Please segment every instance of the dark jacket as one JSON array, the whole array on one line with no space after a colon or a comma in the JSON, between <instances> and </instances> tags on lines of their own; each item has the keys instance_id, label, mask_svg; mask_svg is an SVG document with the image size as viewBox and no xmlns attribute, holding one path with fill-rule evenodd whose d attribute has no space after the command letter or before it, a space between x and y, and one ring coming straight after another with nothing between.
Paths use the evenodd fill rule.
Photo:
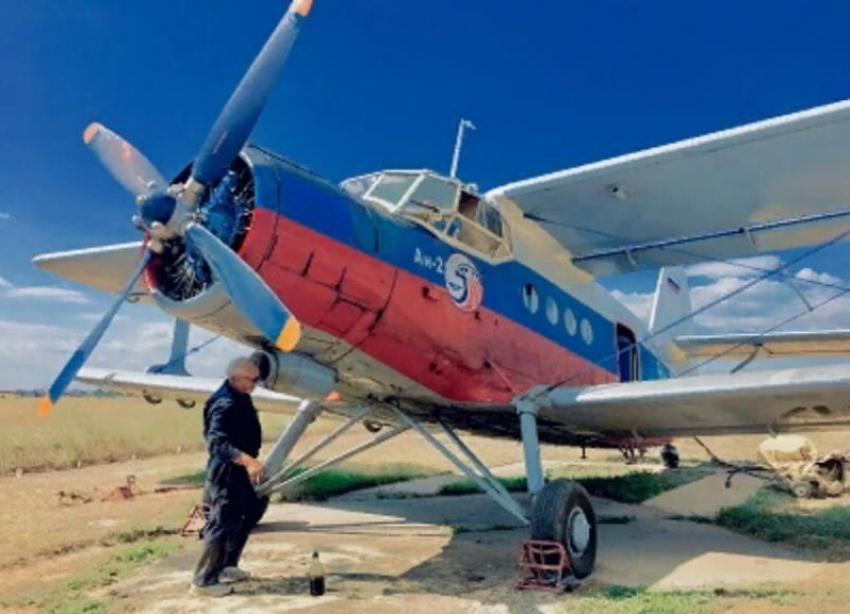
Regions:
<instances>
[{"instance_id":1,"label":"dark jacket","mask_svg":"<svg viewBox=\"0 0 850 614\"><path fill-rule=\"evenodd\" d=\"M204 408L204 437L207 442L210 456L207 468L208 477L216 475L219 469L235 460L241 451L257 459L260 450L262 437L260 421L250 395L237 392L226 379L222 385L208 400Z\"/></svg>"}]
</instances>

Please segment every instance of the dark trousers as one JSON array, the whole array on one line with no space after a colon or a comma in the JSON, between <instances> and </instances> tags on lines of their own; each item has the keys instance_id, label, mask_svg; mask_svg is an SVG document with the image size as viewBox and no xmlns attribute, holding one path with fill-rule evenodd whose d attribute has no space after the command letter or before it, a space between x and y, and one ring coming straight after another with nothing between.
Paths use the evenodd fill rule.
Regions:
<instances>
[{"instance_id":1,"label":"dark trousers","mask_svg":"<svg viewBox=\"0 0 850 614\"><path fill-rule=\"evenodd\" d=\"M268 499L257 496L244 468L231 463L209 471L204 493L204 502L209 506L210 516L204 531L204 550L196 567L193 581L200 586L213 584L219 581L219 575L224 568L237 566L250 533L262 517L268 505Z\"/></svg>"}]
</instances>

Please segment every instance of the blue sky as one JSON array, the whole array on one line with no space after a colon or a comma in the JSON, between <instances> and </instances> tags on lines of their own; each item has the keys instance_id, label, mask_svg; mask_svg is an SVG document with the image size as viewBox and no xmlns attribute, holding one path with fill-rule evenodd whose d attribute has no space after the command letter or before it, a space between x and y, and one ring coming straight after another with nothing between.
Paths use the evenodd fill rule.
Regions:
<instances>
[{"instance_id":1,"label":"blue sky","mask_svg":"<svg viewBox=\"0 0 850 614\"><path fill-rule=\"evenodd\" d=\"M483 188L850 97L850 9L845 2L644 2L620 0L586 2L482 0L317 0L280 83L252 137L255 142L271 147L335 181L378 168L425 167L447 170L459 117L471 118L479 130L470 134L459 171L462 178ZM224 102L286 7L280 0L200 0L125 2L110 0L15 0L0 3L0 209L0 304L0 387L45 384L110 299L35 270L29 262L36 253L134 240L132 199L113 181L81 142L82 130L97 119L135 143L167 175L175 173L194 155ZM168 320L150 308L130 306L95 356L95 363L141 368L167 352ZM849 249L841 246L807 262L810 274L842 279ZM644 311L652 276L642 275L610 282L637 311ZM741 276L729 272L692 279L704 295L719 292ZM195 370L215 370L234 347L214 345ZM741 308L730 308L703 326L711 331L740 320ZM808 326L840 325L843 311L837 307L832 314L809 319ZM782 285L752 299L792 304ZM783 313L747 305L763 317L750 325L767 325Z\"/></svg>"}]
</instances>

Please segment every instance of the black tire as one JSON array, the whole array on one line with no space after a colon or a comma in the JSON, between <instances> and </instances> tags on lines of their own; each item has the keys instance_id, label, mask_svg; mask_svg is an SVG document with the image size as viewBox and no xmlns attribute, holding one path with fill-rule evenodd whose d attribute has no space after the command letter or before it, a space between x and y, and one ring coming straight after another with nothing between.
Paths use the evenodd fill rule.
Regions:
<instances>
[{"instance_id":1,"label":"black tire","mask_svg":"<svg viewBox=\"0 0 850 614\"><path fill-rule=\"evenodd\" d=\"M196 405L196 401L192 400L177 399L177 403L181 408L186 409L193 409Z\"/></svg>"},{"instance_id":2,"label":"black tire","mask_svg":"<svg viewBox=\"0 0 850 614\"><path fill-rule=\"evenodd\" d=\"M662 447L661 456L664 466L668 469L677 469L680 464L680 457L678 452L674 445L668 443Z\"/></svg>"},{"instance_id":3,"label":"black tire","mask_svg":"<svg viewBox=\"0 0 850 614\"><path fill-rule=\"evenodd\" d=\"M582 486L570 480L560 479L547 483L536 496L531 519L531 538L537 540L557 541L563 545L567 553L575 578L582 579L588 577L594 569L597 547L597 525L594 511L588 495ZM581 518L585 519L589 533L585 538L586 544L574 542L572 522L582 522Z\"/></svg>"}]
</instances>

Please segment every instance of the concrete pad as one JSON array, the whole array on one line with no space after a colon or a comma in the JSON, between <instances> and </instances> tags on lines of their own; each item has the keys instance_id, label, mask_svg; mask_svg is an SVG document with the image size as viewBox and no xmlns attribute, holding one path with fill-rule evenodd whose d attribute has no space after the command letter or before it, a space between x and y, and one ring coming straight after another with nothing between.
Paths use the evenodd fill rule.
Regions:
<instances>
[{"instance_id":1,"label":"concrete pad","mask_svg":"<svg viewBox=\"0 0 850 614\"><path fill-rule=\"evenodd\" d=\"M490 614L552 611L563 597L538 593L520 593L512 588L517 579L516 563L520 543L528 537L526 528L515 528L515 520L482 494L460 497L360 500L336 500L318 505L284 504L271 506L266 519L248 544L243 565L256 576L252 581L237 585L237 595L218 601L190 597L186 590L200 545L189 541L185 552L142 571L140 575L109 588L126 609L153 614L208 612L335 612L377 614L403 611L436 614L455 612ZM632 519L625 524L600 524L599 535L600 550L593 583L616 584L660 589L751 586L766 583L800 583L830 565L708 525L668 520L648 508L595 500L598 517L626 516ZM313 549L318 550L325 565L328 595L318 599L309 597L306 574Z\"/></svg>"},{"instance_id":2,"label":"concrete pad","mask_svg":"<svg viewBox=\"0 0 850 614\"><path fill-rule=\"evenodd\" d=\"M764 481L744 474L735 475L728 489L725 485L727 474L721 470L712 475L671 490L644 502L644 506L658 510L668 515L685 516L694 515L713 518L724 508L742 504L764 485Z\"/></svg>"}]
</instances>

